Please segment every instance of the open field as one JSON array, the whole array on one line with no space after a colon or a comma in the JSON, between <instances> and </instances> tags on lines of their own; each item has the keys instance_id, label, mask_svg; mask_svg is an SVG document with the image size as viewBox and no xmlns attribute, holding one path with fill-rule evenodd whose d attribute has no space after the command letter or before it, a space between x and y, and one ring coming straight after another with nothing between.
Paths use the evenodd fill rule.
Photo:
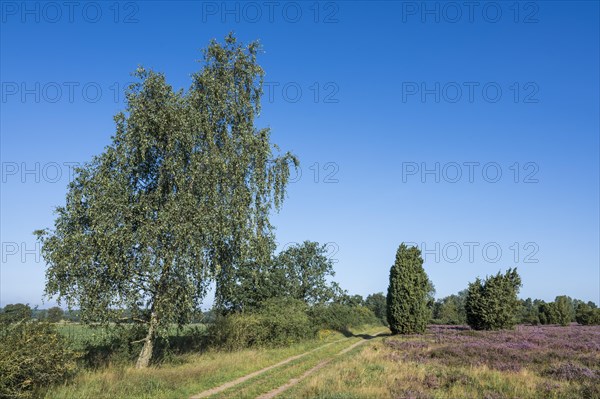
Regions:
<instances>
[{"instance_id":1,"label":"open field","mask_svg":"<svg viewBox=\"0 0 600 399\"><path fill-rule=\"evenodd\" d=\"M488 332L474 331L462 327L432 326L424 336L396 336L383 339L363 348L356 356L341 359L317 375L313 376L280 397L289 398L410 398L414 399L445 398L503 399L513 398L566 399L600 398L600 327L572 325L568 327L548 326L518 326L515 331Z\"/></svg>"},{"instance_id":2,"label":"open field","mask_svg":"<svg viewBox=\"0 0 600 399\"><path fill-rule=\"evenodd\" d=\"M61 335L65 336L76 350L82 350L85 344L98 343L105 339L109 338L114 334L115 330L114 326L104 327L99 327L95 328L85 324L68 322L57 324L57 329ZM189 324L180 329L176 325L172 325L169 330L169 336L173 337L182 336L186 336L190 334L191 330L195 330L198 332L203 332L207 329L205 324L198 323L196 324ZM125 325L120 328L126 329L130 328L134 325Z\"/></svg>"}]
</instances>

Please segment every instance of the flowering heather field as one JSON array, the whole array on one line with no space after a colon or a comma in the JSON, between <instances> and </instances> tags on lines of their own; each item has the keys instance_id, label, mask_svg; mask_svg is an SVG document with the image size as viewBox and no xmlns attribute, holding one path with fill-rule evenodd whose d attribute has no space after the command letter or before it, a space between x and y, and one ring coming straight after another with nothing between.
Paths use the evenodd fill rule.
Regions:
<instances>
[{"instance_id":1,"label":"flowering heather field","mask_svg":"<svg viewBox=\"0 0 600 399\"><path fill-rule=\"evenodd\" d=\"M465 398L494 399L515 398L600 399L600 326L586 326L572 325L567 327L553 326L519 326L513 331L474 331L462 326L431 326L425 335L399 336L387 337L366 348L362 352L309 381L294 393L299 397L342 398L408 398L414 399L445 398Z\"/></svg>"}]
</instances>

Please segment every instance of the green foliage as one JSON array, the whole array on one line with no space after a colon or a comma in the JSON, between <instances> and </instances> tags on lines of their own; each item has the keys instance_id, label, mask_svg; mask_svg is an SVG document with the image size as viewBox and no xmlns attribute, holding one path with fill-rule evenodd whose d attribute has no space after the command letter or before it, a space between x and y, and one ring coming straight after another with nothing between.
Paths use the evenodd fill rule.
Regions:
<instances>
[{"instance_id":1,"label":"green foliage","mask_svg":"<svg viewBox=\"0 0 600 399\"><path fill-rule=\"evenodd\" d=\"M383 324L387 325L387 309L386 296L381 292L377 293L368 295L365 301L365 306L372 311L375 315Z\"/></svg>"},{"instance_id":2,"label":"green foliage","mask_svg":"<svg viewBox=\"0 0 600 399\"><path fill-rule=\"evenodd\" d=\"M128 366L135 360L141 349L146 330L144 325L140 323L126 323L107 326L99 326L71 323L62 323L55 326L59 333L66 338L72 348L81 354L80 364L86 368L95 369L104 368L113 365ZM168 327L168 333L158 338L154 347L153 358L155 362L164 362L172 359L175 354L201 351L207 344L205 324L190 324L180 329L175 323Z\"/></svg>"},{"instance_id":3,"label":"green foliage","mask_svg":"<svg viewBox=\"0 0 600 399\"><path fill-rule=\"evenodd\" d=\"M226 315L217 317L215 323L211 325L208 332L210 339L214 345L229 350L236 350L256 346L275 346L286 345L306 339L314 337L316 332L311 323L307 313L307 307L305 303L298 300L273 298L263 304L260 309L248 312L230 313Z\"/></svg>"},{"instance_id":4,"label":"green foliage","mask_svg":"<svg viewBox=\"0 0 600 399\"><path fill-rule=\"evenodd\" d=\"M477 330L495 330L513 328L517 321L517 317L520 306L520 303L517 297L521 284L521 280L516 269L509 269L503 276L499 271L497 275L488 277L483 283L478 277L475 282L469 284L465 304L467 323L473 328Z\"/></svg>"},{"instance_id":5,"label":"green foliage","mask_svg":"<svg viewBox=\"0 0 600 399\"><path fill-rule=\"evenodd\" d=\"M520 310L519 323L536 325L540 323L539 316L539 311L538 304L531 299L530 297L525 300L520 300Z\"/></svg>"},{"instance_id":6,"label":"green foliage","mask_svg":"<svg viewBox=\"0 0 600 399\"><path fill-rule=\"evenodd\" d=\"M30 398L39 397L41 390L53 384L64 382L76 372L76 362L78 355L70 349L67 342L56 330L53 326L42 322L26 322L22 321L9 325L4 323L0 328L0 398Z\"/></svg>"},{"instance_id":7,"label":"green foliage","mask_svg":"<svg viewBox=\"0 0 600 399\"><path fill-rule=\"evenodd\" d=\"M600 325L600 309L595 307L593 303L591 304L580 303L577 305L575 319L579 324L584 325Z\"/></svg>"},{"instance_id":8,"label":"green foliage","mask_svg":"<svg viewBox=\"0 0 600 399\"><path fill-rule=\"evenodd\" d=\"M335 276L333 268L333 261L327 256L327 245L305 240L302 244L288 247L275 258L273 274L277 274L279 283L277 289L296 299L302 300L309 305L324 303L333 299L338 292L337 284L328 282L328 278Z\"/></svg>"},{"instance_id":9,"label":"green foliage","mask_svg":"<svg viewBox=\"0 0 600 399\"><path fill-rule=\"evenodd\" d=\"M26 321L31 319L32 315L32 308L27 304L16 303L18 304L9 304L4 307L0 313L0 323L15 323L21 321Z\"/></svg>"},{"instance_id":10,"label":"green foliage","mask_svg":"<svg viewBox=\"0 0 600 399\"><path fill-rule=\"evenodd\" d=\"M575 317L575 312L571 298L563 295L564 296L557 296L554 301L556 309L557 315L557 323L564 326L568 325Z\"/></svg>"},{"instance_id":11,"label":"green foliage","mask_svg":"<svg viewBox=\"0 0 600 399\"><path fill-rule=\"evenodd\" d=\"M92 329L92 334L83 338L82 347L82 362L85 367L93 369L103 368L111 364L127 364L134 360L142 347L142 342L146 332L145 326L138 324L126 324L122 325L117 325L106 328L97 329L98 331L91 327L80 326L84 328Z\"/></svg>"},{"instance_id":12,"label":"green foliage","mask_svg":"<svg viewBox=\"0 0 600 399\"><path fill-rule=\"evenodd\" d=\"M286 345L313 337L316 331L311 324L307 311L308 307L303 301L291 298L273 298L264 302L257 312L263 319L262 327L266 330L266 343L277 345Z\"/></svg>"},{"instance_id":13,"label":"green foliage","mask_svg":"<svg viewBox=\"0 0 600 399\"><path fill-rule=\"evenodd\" d=\"M431 294L433 287L423 268L423 261L420 250L416 247L408 247L402 243L396 252L396 260L390 271L390 280L387 297L387 318L392 334L408 334L424 332L431 315L431 311L428 305L431 300Z\"/></svg>"},{"instance_id":14,"label":"green foliage","mask_svg":"<svg viewBox=\"0 0 600 399\"><path fill-rule=\"evenodd\" d=\"M258 42L243 46L230 34L222 45L213 41L205 51L203 69L195 74L189 91L174 91L163 74L139 68L134 75L140 80L128 88L126 111L115 115L116 131L111 143L104 152L76 171L76 176L69 186L65 205L57 208L54 229L35 232L42 244L42 254L48 264L46 294L81 310L82 321L107 323L119 316L114 309L128 310L132 316L148 324L146 344L138 362L140 368L148 365L153 341L171 323L186 323L199 304L212 277L216 275L218 298L222 293L228 279L238 268L251 268L268 260L272 251L273 239L269 216L273 206L278 209L284 197L291 164L297 167L297 159L292 155L274 156L269 129L256 129L253 121L259 113L264 71L257 63Z\"/></svg>"},{"instance_id":15,"label":"green foliage","mask_svg":"<svg viewBox=\"0 0 600 399\"><path fill-rule=\"evenodd\" d=\"M309 311L310 317L315 328L320 329L325 329L334 330L342 332L347 332L350 328L370 324L379 324L380 322L373 312L365 306L354 306L338 303L328 303L314 306Z\"/></svg>"},{"instance_id":16,"label":"green foliage","mask_svg":"<svg viewBox=\"0 0 600 399\"><path fill-rule=\"evenodd\" d=\"M335 297L334 302L346 305L353 307L361 306L365 306L365 301L362 296L357 294L353 295L350 295L344 292L344 293Z\"/></svg>"},{"instance_id":17,"label":"green foliage","mask_svg":"<svg viewBox=\"0 0 600 399\"><path fill-rule=\"evenodd\" d=\"M327 246L316 242L306 241L301 244L290 246L272 259L251 267L236 269L234 273L222 279L217 297L216 306L223 313L234 311L244 311L258 308L266 300L283 296L300 300L310 305L326 302L334 298L340 290L336 283L327 281L334 276L333 263L327 256Z\"/></svg>"},{"instance_id":18,"label":"green foliage","mask_svg":"<svg viewBox=\"0 0 600 399\"><path fill-rule=\"evenodd\" d=\"M559 324L565 326L571 322L576 320L575 309L575 302L569 296L557 296L554 302L547 303L539 300L538 307L538 316L541 324Z\"/></svg>"},{"instance_id":19,"label":"green foliage","mask_svg":"<svg viewBox=\"0 0 600 399\"><path fill-rule=\"evenodd\" d=\"M318 330L325 329L346 332L351 328L369 324L379 324L379 321L372 311L363 306L352 306L339 303L332 303L318 304L310 307L302 300L291 298L271 298L263 303L258 308L244 312L232 312L218 317L210 327L208 334L213 344L228 350L238 350L244 348L256 346L275 346L286 345L314 337Z\"/></svg>"},{"instance_id":20,"label":"green foliage","mask_svg":"<svg viewBox=\"0 0 600 399\"><path fill-rule=\"evenodd\" d=\"M55 323L60 322L64 317L64 310L59 307L52 307L46 311L46 319L48 322Z\"/></svg>"},{"instance_id":21,"label":"green foliage","mask_svg":"<svg viewBox=\"0 0 600 399\"><path fill-rule=\"evenodd\" d=\"M556 303L552 302L548 303L542 301L539 305L538 310L539 308L539 317L540 323L545 325L548 324L559 324L560 316L557 308Z\"/></svg>"},{"instance_id":22,"label":"green foliage","mask_svg":"<svg viewBox=\"0 0 600 399\"><path fill-rule=\"evenodd\" d=\"M458 325L462 325L466 324L466 313L465 306L467 291L463 290L456 295L454 294L436 301L433 310L433 321L437 324Z\"/></svg>"}]
</instances>

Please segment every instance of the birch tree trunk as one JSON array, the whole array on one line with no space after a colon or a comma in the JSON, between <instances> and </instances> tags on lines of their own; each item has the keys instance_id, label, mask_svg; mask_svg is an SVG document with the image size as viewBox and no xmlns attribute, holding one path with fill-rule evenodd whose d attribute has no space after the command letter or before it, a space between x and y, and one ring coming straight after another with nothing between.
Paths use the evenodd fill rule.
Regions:
<instances>
[{"instance_id":1,"label":"birch tree trunk","mask_svg":"<svg viewBox=\"0 0 600 399\"><path fill-rule=\"evenodd\" d=\"M156 313L152 311L151 315L148 331L146 338L144 340L144 344L136 362L136 368L139 369L147 368L149 366L152 356L154 346L154 342L156 337L156 330L158 323L158 319Z\"/></svg>"}]
</instances>

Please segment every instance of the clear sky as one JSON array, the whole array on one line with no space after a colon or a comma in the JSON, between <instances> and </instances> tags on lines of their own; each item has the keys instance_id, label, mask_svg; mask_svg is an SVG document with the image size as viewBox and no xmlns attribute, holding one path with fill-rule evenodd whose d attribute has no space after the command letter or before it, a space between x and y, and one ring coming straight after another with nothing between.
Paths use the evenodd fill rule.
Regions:
<instances>
[{"instance_id":1,"label":"clear sky","mask_svg":"<svg viewBox=\"0 0 600 399\"><path fill-rule=\"evenodd\" d=\"M46 307L54 302L42 303L45 265L38 253L32 231L53 225L53 208L64 203L71 164L85 162L109 144L114 130L113 115L124 108L122 90L139 64L163 72L175 87L187 88L203 49L212 38L222 39L231 30L244 42L260 39L265 51L260 60L266 72L267 85L258 127L271 126L273 141L301 158L301 174L295 176L282 210L272 218L280 246L309 239L328 244L340 284L350 292L363 295L387 289L388 273L400 242L415 242L425 253L425 267L441 298L465 288L470 281L517 265L524 281L520 296L552 300L560 294L598 302L600 297L599 220L599 37L599 2L289 2L36 2L2 1L1 6L1 156L2 160L0 306L19 301Z\"/></svg>"}]
</instances>

